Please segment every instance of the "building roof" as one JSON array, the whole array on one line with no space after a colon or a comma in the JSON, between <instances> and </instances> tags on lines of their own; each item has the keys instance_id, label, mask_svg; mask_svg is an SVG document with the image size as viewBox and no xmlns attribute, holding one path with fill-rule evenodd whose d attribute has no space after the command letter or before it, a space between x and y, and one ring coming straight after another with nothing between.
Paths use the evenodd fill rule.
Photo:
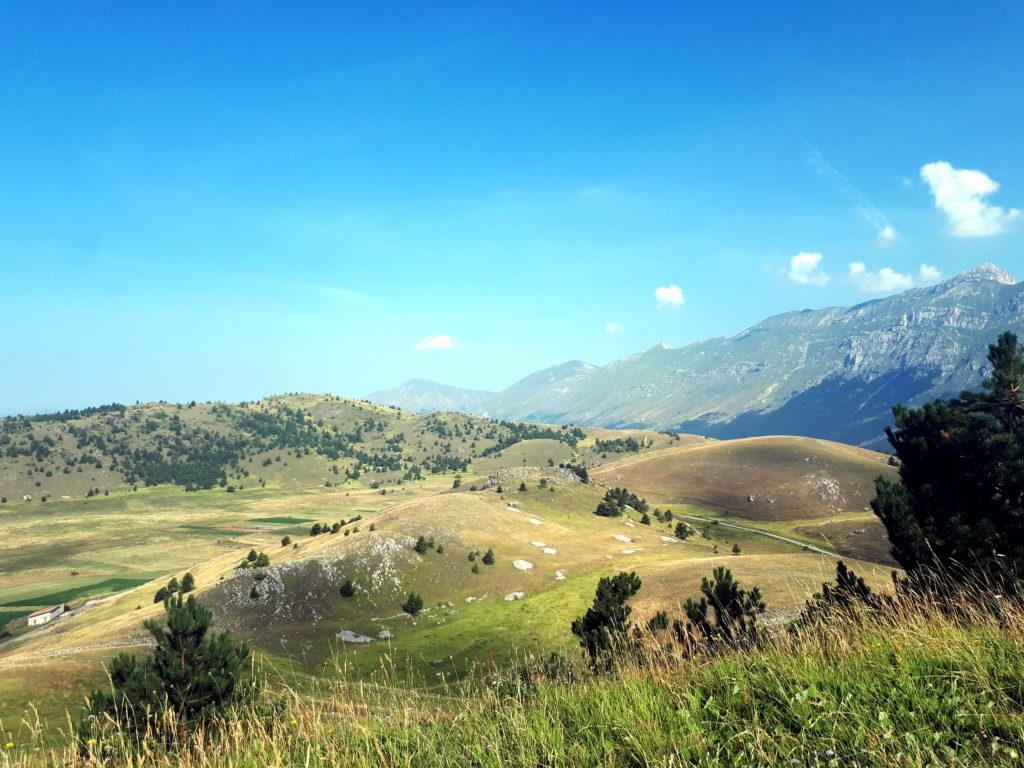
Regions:
<instances>
[{"instance_id":1,"label":"building roof","mask_svg":"<svg viewBox=\"0 0 1024 768\"><path fill-rule=\"evenodd\" d=\"M61 608L63 606L57 605L52 607L37 610L30 614L28 618L35 617L53 612Z\"/></svg>"}]
</instances>

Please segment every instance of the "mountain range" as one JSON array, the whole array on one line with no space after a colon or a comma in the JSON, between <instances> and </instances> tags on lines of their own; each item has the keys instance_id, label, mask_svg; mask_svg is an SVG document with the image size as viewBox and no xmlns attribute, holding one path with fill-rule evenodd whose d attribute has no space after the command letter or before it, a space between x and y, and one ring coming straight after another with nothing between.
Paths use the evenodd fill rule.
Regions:
<instances>
[{"instance_id":1,"label":"mountain range","mask_svg":"<svg viewBox=\"0 0 1024 768\"><path fill-rule=\"evenodd\" d=\"M734 336L715 338L674 349L663 344L600 367L576 360L535 372L497 393L465 389L414 379L396 388L371 394L369 400L420 412L454 410L501 419L622 428L638 427L693 432L723 438L786 433L882 448L893 403L916 404L978 386L985 374L987 345L1006 329L1024 333L1024 286L993 264L983 264L945 281L852 306L790 312L768 318Z\"/></svg>"}]
</instances>

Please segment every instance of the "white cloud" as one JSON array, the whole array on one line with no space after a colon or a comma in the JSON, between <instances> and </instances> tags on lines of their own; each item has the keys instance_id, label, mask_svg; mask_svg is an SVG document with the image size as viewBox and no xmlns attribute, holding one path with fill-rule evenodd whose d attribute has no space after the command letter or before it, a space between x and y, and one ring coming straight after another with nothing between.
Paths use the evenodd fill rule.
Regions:
<instances>
[{"instance_id":1,"label":"white cloud","mask_svg":"<svg viewBox=\"0 0 1024 768\"><path fill-rule=\"evenodd\" d=\"M871 294L887 294L909 289L916 286L930 285L943 280L943 273L931 265L921 264L916 274L905 274L888 267L884 267L876 271L868 270L864 262L851 262L848 268L848 278L853 283L863 292Z\"/></svg>"},{"instance_id":2,"label":"white cloud","mask_svg":"<svg viewBox=\"0 0 1024 768\"><path fill-rule=\"evenodd\" d=\"M899 239L899 233L890 224L880 229L877 240L878 245L883 247L891 244L895 242Z\"/></svg>"},{"instance_id":3,"label":"white cloud","mask_svg":"<svg viewBox=\"0 0 1024 768\"><path fill-rule=\"evenodd\" d=\"M609 321L605 327L605 332L611 334L619 333L623 332L624 328L619 322Z\"/></svg>"},{"instance_id":4,"label":"white cloud","mask_svg":"<svg viewBox=\"0 0 1024 768\"><path fill-rule=\"evenodd\" d=\"M666 286L658 287L654 292L658 307L671 306L679 306L683 304L684 300L683 293L680 287L674 284Z\"/></svg>"},{"instance_id":5,"label":"white cloud","mask_svg":"<svg viewBox=\"0 0 1024 768\"><path fill-rule=\"evenodd\" d=\"M863 262L854 262L849 264L848 275L851 281L855 283L859 289L867 293L887 293L909 289L914 285L913 276L900 273L888 267L884 267L877 271L869 271Z\"/></svg>"},{"instance_id":6,"label":"white cloud","mask_svg":"<svg viewBox=\"0 0 1024 768\"><path fill-rule=\"evenodd\" d=\"M415 346L415 350L445 350L454 348L456 343L452 336L446 335L428 335L419 340Z\"/></svg>"},{"instance_id":7,"label":"white cloud","mask_svg":"<svg viewBox=\"0 0 1024 768\"><path fill-rule=\"evenodd\" d=\"M790 280L798 284L804 285L823 286L829 282L829 276L819 268L823 258L822 254L817 252L800 252L791 258L789 269L786 273Z\"/></svg>"},{"instance_id":8,"label":"white cloud","mask_svg":"<svg viewBox=\"0 0 1024 768\"><path fill-rule=\"evenodd\" d=\"M936 208L944 213L949 223L949 234L960 237L982 237L996 235L1007 231L1012 221L1021 217L1021 209L1006 209L986 203L985 198L998 191L1000 185L980 170L956 169L948 162L940 161L924 165L920 171L921 178L927 183L934 197Z\"/></svg>"}]
</instances>

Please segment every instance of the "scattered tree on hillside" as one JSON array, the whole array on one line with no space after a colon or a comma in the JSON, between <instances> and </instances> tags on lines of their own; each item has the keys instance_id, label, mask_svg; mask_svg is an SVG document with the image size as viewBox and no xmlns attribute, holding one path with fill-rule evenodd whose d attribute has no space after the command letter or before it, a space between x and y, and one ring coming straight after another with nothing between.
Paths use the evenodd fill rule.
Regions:
<instances>
[{"instance_id":1,"label":"scattered tree on hillside","mask_svg":"<svg viewBox=\"0 0 1024 768\"><path fill-rule=\"evenodd\" d=\"M602 577L598 583L593 604L584 615L574 620L571 626L572 633L580 638L580 645L594 663L603 660L610 664L612 654L620 649L620 645L627 637L628 628L627 621L632 609L627 602L637 593L641 586L641 579L634 573L621 572L613 577Z\"/></svg>"},{"instance_id":2,"label":"scattered tree on hillside","mask_svg":"<svg viewBox=\"0 0 1024 768\"><path fill-rule=\"evenodd\" d=\"M648 502L623 488L614 488L607 491L602 500L595 509L594 514L599 516L612 517L621 516L627 506L640 513L647 513L649 509Z\"/></svg>"},{"instance_id":3,"label":"scattered tree on hillside","mask_svg":"<svg viewBox=\"0 0 1024 768\"><path fill-rule=\"evenodd\" d=\"M416 616L422 611L423 605L423 599L416 593L414 592L409 594L406 600L401 607L404 612L412 616Z\"/></svg>"},{"instance_id":4,"label":"scattered tree on hillside","mask_svg":"<svg viewBox=\"0 0 1024 768\"><path fill-rule=\"evenodd\" d=\"M808 600L800 615L790 629L794 630L814 625L824 621L830 621L838 612L848 616L855 614L858 608L878 609L884 603L855 572L847 567L843 561L838 561L835 582L823 582L821 591Z\"/></svg>"},{"instance_id":5,"label":"scattered tree on hillside","mask_svg":"<svg viewBox=\"0 0 1024 768\"><path fill-rule=\"evenodd\" d=\"M227 633L209 634L213 614L190 596L186 601L179 595L165 600L165 626L151 618L143 624L156 643L152 656L141 658L125 653L115 656L110 665L111 690L97 690L89 697L86 716L79 725L79 733L83 738L110 718L122 728L133 731L149 728L159 730L166 722L162 716L167 709L171 710L185 727L196 725L222 711L226 706L255 694L256 688L249 676L251 649L244 643L235 642Z\"/></svg>"},{"instance_id":6,"label":"scattered tree on hillside","mask_svg":"<svg viewBox=\"0 0 1024 768\"><path fill-rule=\"evenodd\" d=\"M341 596L347 598L351 598L354 594L354 585L350 579L346 579L346 581L342 585L339 590Z\"/></svg>"},{"instance_id":7,"label":"scattered tree on hillside","mask_svg":"<svg viewBox=\"0 0 1024 768\"><path fill-rule=\"evenodd\" d=\"M681 521L676 524L674 531L675 537L681 540L687 540L693 533L693 528L688 524L682 521Z\"/></svg>"},{"instance_id":8,"label":"scattered tree on hillside","mask_svg":"<svg viewBox=\"0 0 1024 768\"><path fill-rule=\"evenodd\" d=\"M697 644L706 648L721 646L736 648L751 647L761 636L756 618L766 610L759 588L755 587L748 591L740 588L739 582L735 580L730 570L719 565L712 571L712 580L703 577L701 585L702 598L698 601L688 599L683 608L689 624L674 623L674 628L681 643L692 645Z\"/></svg>"},{"instance_id":9,"label":"scattered tree on hillside","mask_svg":"<svg viewBox=\"0 0 1024 768\"><path fill-rule=\"evenodd\" d=\"M731 551L734 556L737 556L741 554L741 548L738 542L734 542L733 547L732 545Z\"/></svg>"},{"instance_id":10,"label":"scattered tree on hillside","mask_svg":"<svg viewBox=\"0 0 1024 768\"><path fill-rule=\"evenodd\" d=\"M644 512L640 520L640 524L651 526L651 519L647 512Z\"/></svg>"},{"instance_id":11,"label":"scattered tree on hillside","mask_svg":"<svg viewBox=\"0 0 1024 768\"><path fill-rule=\"evenodd\" d=\"M494 552L492 548L488 548L487 552L482 556L482 562L486 565L493 565L495 561L495 557Z\"/></svg>"},{"instance_id":12,"label":"scattered tree on hillside","mask_svg":"<svg viewBox=\"0 0 1024 768\"><path fill-rule=\"evenodd\" d=\"M964 392L957 398L935 401L920 408L893 407L894 427L885 430L898 459L901 483L879 478L876 482L877 496L871 504L887 530L893 556L914 579L915 573L936 566L961 579L971 570L990 576L1024 574L1024 362L1024 351L1013 333L1006 332L989 348L988 359L993 369L980 392Z\"/></svg>"},{"instance_id":13,"label":"scattered tree on hillside","mask_svg":"<svg viewBox=\"0 0 1024 768\"><path fill-rule=\"evenodd\" d=\"M191 572L187 572L184 576L181 583L180 592L184 594L191 592L195 590L195 580Z\"/></svg>"},{"instance_id":14,"label":"scattered tree on hillside","mask_svg":"<svg viewBox=\"0 0 1024 768\"><path fill-rule=\"evenodd\" d=\"M285 535L281 540L281 546L283 547L287 547L291 542L290 536Z\"/></svg>"},{"instance_id":15,"label":"scattered tree on hillside","mask_svg":"<svg viewBox=\"0 0 1024 768\"><path fill-rule=\"evenodd\" d=\"M415 552L421 555L425 554L428 550L429 546L425 537L421 535L418 538L413 548Z\"/></svg>"}]
</instances>

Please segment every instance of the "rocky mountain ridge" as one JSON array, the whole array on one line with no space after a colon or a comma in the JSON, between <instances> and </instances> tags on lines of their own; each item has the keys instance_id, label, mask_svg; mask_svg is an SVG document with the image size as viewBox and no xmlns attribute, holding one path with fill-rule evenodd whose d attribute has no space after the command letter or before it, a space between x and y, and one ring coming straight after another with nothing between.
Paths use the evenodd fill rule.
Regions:
<instances>
[{"instance_id":1,"label":"rocky mountain ridge","mask_svg":"<svg viewBox=\"0 0 1024 768\"><path fill-rule=\"evenodd\" d=\"M978 385L984 376L987 347L1001 331L1012 330L1024 335L1024 286L993 264L984 264L932 286L913 289L853 306L788 312L767 319L731 337L713 338L674 350L662 345L599 367L576 360L536 372L489 398L458 397L450 393L444 402L430 403L421 391L413 399L397 390L375 393L370 399L406 407L409 401L422 408L462 410L495 418L613 427L642 427L696 432L722 438L774 434L806 435L877 447L885 446L883 431L893 403L916 404Z\"/></svg>"}]
</instances>

